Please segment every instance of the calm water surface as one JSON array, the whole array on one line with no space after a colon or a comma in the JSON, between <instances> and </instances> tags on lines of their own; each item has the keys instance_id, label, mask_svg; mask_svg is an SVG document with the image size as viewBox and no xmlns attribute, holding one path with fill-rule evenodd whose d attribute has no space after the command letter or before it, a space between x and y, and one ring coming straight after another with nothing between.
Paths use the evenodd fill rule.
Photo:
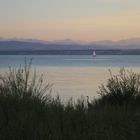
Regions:
<instances>
[{"instance_id":1,"label":"calm water surface","mask_svg":"<svg viewBox=\"0 0 140 140\"><path fill-rule=\"evenodd\" d=\"M76 97L76 98L81 96L81 95L85 96L87 95L91 97L95 96L99 96L98 95L96 91L98 91L98 86L103 83L106 83L107 78L108 80L109 74L108 69L111 68L114 73L117 73L120 67L126 67L135 71L138 72L140 71L140 56L138 55L100 55L95 58L89 55L27 55L29 56L21 55L0 55L0 71L1 73L5 71L6 71L9 66L14 67L16 67L24 63L25 58L29 59L33 58L33 65L37 70L38 75L42 73L43 73L45 81L45 82L49 82L54 84L53 89L53 94L57 94L57 93L63 98Z\"/></svg>"},{"instance_id":2,"label":"calm water surface","mask_svg":"<svg viewBox=\"0 0 140 140\"><path fill-rule=\"evenodd\" d=\"M32 58L33 60L33 65L37 66L41 66L62 67L139 67L140 65L140 55L99 55L95 58L89 55L27 55L29 56L23 55L0 55L0 67L16 66L23 63L25 57L26 58Z\"/></svg>"}]
</instances>

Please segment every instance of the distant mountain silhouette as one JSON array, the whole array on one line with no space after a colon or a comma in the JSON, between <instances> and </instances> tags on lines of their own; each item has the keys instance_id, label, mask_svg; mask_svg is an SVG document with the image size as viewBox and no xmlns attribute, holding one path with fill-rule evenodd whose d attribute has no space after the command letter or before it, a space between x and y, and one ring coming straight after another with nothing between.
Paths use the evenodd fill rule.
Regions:
<instances>
[{"instance_id":1,"label":"distant mountain silhouette","mask_svg":"<svg viewBox=\"0 0 140 140\"><path fill-rule=\"evenodd\" d=\"M52 44L47 44L32 42L15 41L14 41L0 41L0 50L24 50L24 51L27 50L86 50L94 48L90 46L72 45L68 45ZM96 48L98 47L96 46L95 46Z\"/></svg>"},{"instance_id":2,"label":"distant mountain silhouette","mask_svg":"<svg viewBox=\"0 0 140 140\"><path fill-rule=\"evenodd\" d=\"M107 40L99 41L95 41L89 44L91 44L105 45L112 46L131 46L132 48L132 45L136 46L140 46L140 38L132 38L123 40L115 41Z\"/></svg>"},{"instance_id":3,"label":"distant mountain silhouette","mask_svg":"<svg viewBox=\"0 0 140 140\"><path fill-rule=\"evenodd\" d=\"M70 39L61 40L49 41L40 40L34 39L18 39L14 38L12 39L8 39L0 38L0 50L5 50L3 51L10 50L21 50L19 51L26 50L82 50L99 49L97 50L105 49L103 50L110 49L140 49L140 38L133 38L124 40L116 41L112 41L108 40L100 41L87 42L81 41L74 41Z\"/></svg>"}]
</instances>

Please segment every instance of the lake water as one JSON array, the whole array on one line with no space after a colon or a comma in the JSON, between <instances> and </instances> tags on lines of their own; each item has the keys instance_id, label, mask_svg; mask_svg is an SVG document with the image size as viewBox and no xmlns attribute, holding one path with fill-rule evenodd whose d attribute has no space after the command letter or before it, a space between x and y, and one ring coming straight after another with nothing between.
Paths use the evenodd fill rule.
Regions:
<instances>
[{"instance_id":1,"label":"lake water","mask_svg":"<svg viewBox=\"0 0 140 140\"><path fill-rule=\"evenodd\" d=\"M140 56L138 55L99 55L95 58L89 55L27 55L29 56L23 55L0 55L0 67L16 66L23 63L24 59L26 58L30 59L31 57L33 60L33 65L38 66L59 67L139 67L140 65Z\"/></svg>"},{"instance_id":2,"label":"lake water","mask_svg":"<svg viewBox=\"0 0 140 140\"><path fill-rule=\"evenodd\" d=\"M33 68L36 68L38 76L43 73L45 82L53 83L54 84L53 89L53 93L52 91L53 96L57 94L58 93L62 98L66 99L70 97L78 98L82 95L87 97L87 95L91 97L98 96L97 92L98 90L98 86L102 84L105 84L108 78L109 78L109 74L108 69L112 69L112 72L116 74L119 70L119 68L124 67L128 68L126 69L131 69L136 72L140 72L140 56L138 55L99 55L95 58L89 55L27 55L29 56L21 55L0 55L0 72L2 73L6 71L7 71L9 66L13 67L17 67L21 64L24 64L24 60L26 57L29 61L29 59L33 59L33 65L32 63Z\"/></svg>"}]
</instances>

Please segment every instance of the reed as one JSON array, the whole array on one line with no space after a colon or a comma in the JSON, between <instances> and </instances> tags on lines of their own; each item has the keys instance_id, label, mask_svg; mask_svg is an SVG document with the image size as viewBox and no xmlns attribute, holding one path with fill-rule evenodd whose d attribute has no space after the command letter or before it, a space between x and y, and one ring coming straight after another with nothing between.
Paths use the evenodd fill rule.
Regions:
<instances>
[{"instance_id":1,"label":"reed","mask_svg":"<svg viewBox=\"0 0 140 140\"><path fill-rule=\"evenodd\" d=\"M139 75L132 73L129 75L124 75L124 73L120 73L119 77L114 76L109 79L107 85L100 88L101 98L99 99L95 99L88 102L92 105L90 108L85 104L87 104L86 99L82 98L75 102L71 99L64 104L58 96L54 98L50 94L52 86L50 83L43 87L43 81L42 77L37 80L35 71L33 77L30 77L31 67L31 62L27 64L26 60L24 67L20 67L17 69L9 69L9 72L2 76L0 76L0 140L67 140L132 140L136 140L140 139L140 133L139 135L140 125L140 118L139 95ZM138 101L135 105L136 109L133 109L133 100ZM117 93L121 98L115 98ZM127 100L127 94L130 96Z\"/></svg>"}]
</instances>

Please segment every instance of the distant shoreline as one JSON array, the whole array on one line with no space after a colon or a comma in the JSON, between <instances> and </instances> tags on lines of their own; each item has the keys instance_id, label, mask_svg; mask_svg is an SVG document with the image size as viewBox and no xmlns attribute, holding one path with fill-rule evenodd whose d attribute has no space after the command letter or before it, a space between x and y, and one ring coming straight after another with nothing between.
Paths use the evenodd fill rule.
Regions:
<instances>
[{"instance_id":1,"label":"distant shoreline","mask_svg":"<svg viewBox=\"0 0 140 140\"><path fill-rule=\"evenodd\" d=\"M0 55L92 55L93 51L94 50L15 50L9 51L11 50L6 51L0 50ZM140 55L140 49L119 49L117 50L96 50L97 55Z\"/></svg>"}]
</instances>

